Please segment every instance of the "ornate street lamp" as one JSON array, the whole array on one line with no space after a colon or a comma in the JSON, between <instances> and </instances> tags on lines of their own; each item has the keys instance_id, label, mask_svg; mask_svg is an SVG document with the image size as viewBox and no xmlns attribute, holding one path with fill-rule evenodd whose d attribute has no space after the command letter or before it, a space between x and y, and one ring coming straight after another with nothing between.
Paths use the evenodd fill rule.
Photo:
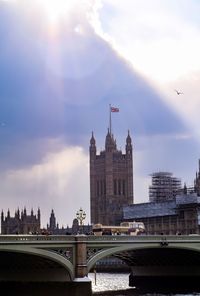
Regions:
<instances>
[{"instance_id":1,"label":"ornate street lamp","mask_svg":"<svg viewBox=\"0 0 200 296\"><path fill-rule=\"evenodd\" d=\"M82 208L81 207L79 211L77 211L76 216L77 220L78 220L81 227L81 231L83 232L83 228L85 217L86 219L86 215L85 210L84 212Z\"/></svg>"}]
</instances>

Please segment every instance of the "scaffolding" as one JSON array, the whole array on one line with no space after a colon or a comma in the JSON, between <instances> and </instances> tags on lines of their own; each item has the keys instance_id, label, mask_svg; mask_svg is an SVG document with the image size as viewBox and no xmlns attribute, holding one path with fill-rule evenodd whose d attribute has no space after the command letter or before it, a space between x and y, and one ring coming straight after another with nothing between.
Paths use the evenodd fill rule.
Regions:
<instances>
[{"instance_id":1,"label":"scaffolding","mask_svg":"<svg viewBox=\"0 0 200 296\"><path fill-rule=\"evenodd\" d=\"M180 193L182 189L181 182L180 178L173 177L173 174L168 172L157 172L152 174L151 175L152 179L152 183L149 187L149 201L152 202L160 202L174 199L176 195Z\"/></svg>"}]
</instances>

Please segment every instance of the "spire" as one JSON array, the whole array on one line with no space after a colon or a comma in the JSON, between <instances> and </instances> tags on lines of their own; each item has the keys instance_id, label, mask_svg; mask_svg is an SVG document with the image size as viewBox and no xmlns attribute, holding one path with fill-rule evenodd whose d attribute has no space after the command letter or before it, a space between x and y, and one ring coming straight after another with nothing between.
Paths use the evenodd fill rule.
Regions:
<instances>
[{"instance_id":1,"label":"spire","mask_svg":"<svg viewBox=\"0 0 200 296\"><path fill-rule=\"evenodd\" d=\"M19 207L15 212L15 216L18 220L20 217Z\"/></svg>"},{"instance_id":2,"label":"spire","mask_svg":"<svg viewBox=\"0 0 200 296\"><path fill-rule=\"evenodd\" d=\"M16 219L17 213L15 209L15 215L14 215Z\"/></svg>"},{"instance_id":3,"label":"spire","mask_svg":"<svg viewBox=\"0 0 200 296\"><path fill-rule=\"evenodd\" d=\"M128 134L126 140L127 145L129 142L131 145L132 140L131 139L129 130L128 129Z\"/></svg>"},{"instance_id":4,"label":"spire","mask_svg":"<svg viewBox=\"0 0 200 296\"><path fill-rule=\"evenodd\" d=\"M8 209L7 213L7 217L10 218L10 210Z\"/></svg>"},{"instance_id":5,"label":"spire","mask_svg":"<svg viewBox=\"0 0 200 296\"><path fill-rule=\"evenodd\" d=\"M200 177L200 158L199 160L199 173L198 171Z\"/></svg>"},{"instance_id":6,"label":"spire","mask_svg":"<svg viewBox=\"0 0 200 296\"><path fill-rule=\"evenodd\" d=\"M56 228L56 220L54 212L54 210L52 208L50 219L50 221L49 226L51 230L52 228L52 230Z\"/></svg>"},{"instance_id":7,"label":"spire","mask_svg":"<svg viewBox=\"0 0 200 296\"><path fill-rule=\"evenodd\" d=\"M92 136L90 140L90 145L96 146L95 145L96 143L93 132L92 130Z\"/></svg>"},{"instance_id":8,"label":"spire","mask_svg":"<svg viewBox=\"0 0 200 296\"><path fill-rule=\"evenodd\" d=\"M109 128L108 130L105 141L105 150L107 151L111 151L116 150L116 140L115 142L114 137L115 136L111 135Z\"/></svg>"},{"instance_id":9,"label":"spire","mask_svg":"<svg viewBox=\"0 0 200 296\"><path fill-rule=\"evenodd\" d=\"M2 209L1 216L1 222L4 221L4 213Z\"/></svg>"},{"instance_id":10,"label":"spire","mask_svg":"<svg viewBox=\"0 0 200 296\"><path fill-rule=\"evenodd\" d=\"M90 141L90 155L94 157L96 156L96 143L93 132L92 130L92 135Z\"/></svg>"},{"instance_id":11,"label":"spire","mask_svg":"<svg viewBox=\"0 0 200 296\"><path fill-rule=\"evenodd\" d=\"M185 182L184 185L183 191L184 195L187 195L187 187Z\"/></svg>"},{"instance_id":12,"label":"spire","mask_svg":"<svg viewBox=\"0 0 200 296\"><path fill-rule=\"evenodd\" d=\"M114 141L114 146L115 150L117 150L117 146L116 139Z\"/></svg>"},{"instance_id":13,"label":"spire","mask_svg":"<svg viewBox=\"0 0 200 296\"><path fill-rule=\"evenodd\" d=\"M130 154L128 155L132 154L132 140L130 136L129 130L128 129L128 134L126 140L126 154Z\"/></svg>"},{"instance_id":14,"label":"spire","mask_svg":"<svg viewBox=\"0 0 200 296\"><path fill-rule=\"evenodd\" d=\"M41 212L40 214L40 208L38 206L37 216L40 223Z\"/></svg>"}]
</instances>

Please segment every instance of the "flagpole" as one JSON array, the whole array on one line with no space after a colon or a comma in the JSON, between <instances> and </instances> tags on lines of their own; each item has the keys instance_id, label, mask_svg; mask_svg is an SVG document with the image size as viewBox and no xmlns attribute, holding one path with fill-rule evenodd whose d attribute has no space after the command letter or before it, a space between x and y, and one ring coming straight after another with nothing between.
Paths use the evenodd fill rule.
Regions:
<instances>
[{"instance_id":1,"label":"flagpole","mask_svg":"<svg viewBox=\"0 0 200 296\"><path fill-rule=\"evenodd\" d=\"M110 135L111 133L111 104L109 104L109 122L110 128L109 126L110 130Z\"/></svg>"},{"instance_id":2,"label":"flagpole","mask_svg":"<svg viewBox=\"0 0 200 296\"><path fill-rule=\"evenodd\" d=\"M119 112L119 108L113 107L112 108L110 103L109 106L109 110L110 108L109 113L109 126L110 124L109 129L110 135L112 135L112 129L111 131L112 126L111 115L112 112Z\"/></svg>"}]
</instances>

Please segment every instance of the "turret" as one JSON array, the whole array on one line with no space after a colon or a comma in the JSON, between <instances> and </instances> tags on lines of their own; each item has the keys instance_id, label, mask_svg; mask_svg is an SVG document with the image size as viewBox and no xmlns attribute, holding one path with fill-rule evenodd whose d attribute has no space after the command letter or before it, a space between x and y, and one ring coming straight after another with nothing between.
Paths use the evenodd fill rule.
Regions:
<instances>
[{"instance_id":1,"label":"turret","mask_svg":"<svg viewBox=\"0 0 200 296\"><path fill-rule=\"evenodd\" d=\"M92 156L96 156L96 142L92 131L92 136L90 140L90 155Z\"/></svg>"},{"instance_id":2,"label":"turret","mask_svg":"<svg viewBox=\"0 0 200 296\"><path fill-rule=\"evenodd\" d=\"M18 219L19 219L19 209L15 211L15 218Z\"/></svg>"},{"instance_id":3,"label":"turret","mask_svg":"<svg viewBox=\"0 0 200 296\"><path fill-rule=\"evenodd\" d=\"M200 178L200 158L199 160L199 171L198 174Z\"/></svg>"},{"instance_id":4,"label":"turret","mask_svg":"<svg viewBox=\"0 0 200 296\"><path fill-rule=\"evenodd\" d=\"M132 142L129 132L129 131L128 129L128 134L126 140L126 154L128 155L132 155Z\"/></svg>"},{"instance_id":5,"label":"turret","mask_svg":"<svg viewBox=\"0 0 200 296\"><path fill-rule=\"evenodd\" d=\"M37 215L37 217L40 224L41 213L40 212L40 208L38 208Z\"/></svg>"},{"instance_id":6,"label":"turret","mask_svg":"<svg viewBox=\"0 0 200 296\"><path fill-rule=\"evenodd\" d=\"M50 221L49 226L51 230L52 228L52 230L56 228L56 220L55 215L53 209L52 210L50 218Z\"/></svg>"},{"instance_id":7,"label":"turret","mask_svg":"<svg viewBox=\"0 0 200 296\"><path fill-rule=\"evenodd\" d=\"M1 216L1 222L5 221L4 220L4 213L2 209Z\"/></svg>"},{"instance_id":8,"label":"turret","mask_svg":"<svg viewBox=\"0 0 200 296\"><path fill-rule=\"evenodd\" d=\"M20 212L18 207L16 214L16 215L19 220L20 216Z\"/></svg>"},{"instance_id":9,"label":"turret","mask_svg":"<svg viewBox=\"0 0 200 296\"><path fill-rule=\"evenodd\" d=\"M187 195L187 188L186 183L184 183L183 194L186 195Z\"/></svg>"},{"instance_id":10,"label":"turret","mask_svg":"<svg viewBox=\"0 0 200 296\"><path fill-rule=\"evenodd\" d=\"M110 152L114 150L116 150L116 143L114 139L113 135L111 135L110 130L109 132L109 128L108 130L105 141L105 150Z\"/></svg>"},{"instance_id":11,"label":"turret","mask_svg":"<svg viewBox=\"0 0 200 296\"><path fill-rule=\"evenodd\" d=\"M10 218L10 210L8 208L7 214L7 218Z\"/></svg>"}]
</instances>

